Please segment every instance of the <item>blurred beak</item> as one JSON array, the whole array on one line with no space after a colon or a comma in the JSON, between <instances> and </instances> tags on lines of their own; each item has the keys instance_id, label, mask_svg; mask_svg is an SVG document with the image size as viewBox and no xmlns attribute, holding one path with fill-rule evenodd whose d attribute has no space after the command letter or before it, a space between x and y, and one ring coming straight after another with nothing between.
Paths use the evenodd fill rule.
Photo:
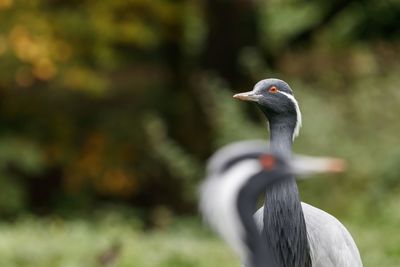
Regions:
<instances>
[{"instance_id":1,"label":"blurred beak","mask_svg":"<svg viewBox=\"0 0 400 267\"><path fill-rule=\"evenodd\" d=\"M294 156L293 160L290 165L293 174L300 176L314 175L322 173L334 173L343 172L346 167L345 161L339 158L321 157L299 156Z\"/></svg>"},{"instance_id":2,"label":"blurred beak","mask_svg":"<svg viewBox=\"0 0 400 267\"><path fill-rule=\"evenodd\" d=\"M260 96L255 94L251 91L249 92L239 93L234 95L233 98L239 99L245 101L250 101L257 102Z\"/></svg>"}]
</instances>

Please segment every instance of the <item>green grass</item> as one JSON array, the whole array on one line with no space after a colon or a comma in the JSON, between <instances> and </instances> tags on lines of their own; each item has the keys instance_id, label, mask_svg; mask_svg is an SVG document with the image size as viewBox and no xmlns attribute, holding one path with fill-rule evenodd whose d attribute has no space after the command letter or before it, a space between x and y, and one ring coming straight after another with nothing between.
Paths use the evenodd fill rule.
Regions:
<instances>
[{"instance_id":1,"label":"green grass","mask_svg":"<svg viewBox=\"0 0 400 267\"><path fill-rule=\"evenodd\" d=\"M133 219L125 219L113 216L109 216L99 220L73 220L25 218L13 223L0 223L0 266L13 267L97 267L105 266L122 267L205 267L237 267L241 266L237 258L225 244L204 228L200 224L196 219L178 219L164 230L142 231L140 225ZM398 223L380 222L374 219L374 223L365 220L358 223L346 223L356 240L361 251L365 267L391 267L400 266L400 239ZM114 259L101 262L100 258L107 254L114 254ZM113 246L120 247L119 252L113 253Z\"/></svg>"},{"instance_id":2,"label":"green grass","mask_svg":"<svg viewBox=\"0 0 400 267\"><path fill-rule=\"evenodd\" d=\"M63 221L55 219L24 219L14 224L0 224L0 266L9 267L94 267L98 266L139 267L172 267L177 266L198 267L221 266L240 267L239 262L230 250L218 239L200 227L187 223L183 227L180 223L163 230L149 231L145 232L139 229L135 221L115 218L110 217L96 222L90 222L81 220ZM99 258L111 252L114 244L120 244L121 250L114 262L101 263Z\"/></svg>"}]
</instances>

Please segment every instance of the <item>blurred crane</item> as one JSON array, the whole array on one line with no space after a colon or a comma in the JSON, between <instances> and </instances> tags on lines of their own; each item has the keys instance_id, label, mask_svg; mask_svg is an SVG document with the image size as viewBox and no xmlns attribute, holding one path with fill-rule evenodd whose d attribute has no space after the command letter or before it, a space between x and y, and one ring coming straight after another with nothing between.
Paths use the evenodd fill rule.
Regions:
<instances>
[{"instance_id":1,"label":"blurred crane","mask_svg":"<svg viewBox=\"0 0 400 267\"><path fill-rule=\"evenodd\" d=\"M293 174L306 175L329 171L337 171L338 159L318 158L296 156L293 161L288 161L281 157L266 153L265 141L247 141L232 144L221 149L210 159L207 170L207 177L201 187L200 208L205 219L211 226L234 250L249 267L284 267L278 261L278 257L270 242L265 243L253 217L259 195L264 191L266 186L274 183L274 181L291 178Z\"/></svg>"}]
</instances>

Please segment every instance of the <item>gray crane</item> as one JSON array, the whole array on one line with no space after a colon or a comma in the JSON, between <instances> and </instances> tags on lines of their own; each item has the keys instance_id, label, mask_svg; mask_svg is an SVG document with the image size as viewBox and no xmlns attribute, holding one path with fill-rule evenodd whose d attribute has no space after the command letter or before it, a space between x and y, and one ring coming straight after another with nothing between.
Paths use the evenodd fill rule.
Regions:
<instances>
[{"instance_id":1,"label":"gray crane","mask_svg":"<svg viewBox=\"0 0 400 267\"><path fill-rule=\"evenodd\" d=\"M275 253L278 257L278 261L281 266L290 267L362 267L362 262L356 244L348 231L335 217L317 208L300 201L299 193L294 176L290 178L279 180L266 188L265 202L263 207L256 212L255 217L265 243L270 243ZM302 121L299 106L289 85L284 81L277 79L265 79L257 83L252 91L233 95L236 99L255 102L266 117L268 121L270 136L270 151L285 158L291 158L293 140L299 133Z\"/></svg>"},{"instance_id":2,"label":"gray crane","mask_svg":"<svg viewBox=\"0 0 400 267\"><path fill-rule=\"evenodd\" d=\"M309 175L321 172L341 170L341 162L336 159L296 156L293 160L289 161L276 155L266 153L267 149L265 142L261 141L247 141L231 144L219 150L209 161L207 171L207 177L201 186L200 203L200 209L205 219L211 226L234 250L249 267L283 267L278 261L278 256L269 243L265 243L253 217L259 195L264 191L266 187L275 181L289 178L293 175Z\"/></svg>"}]
</instances>

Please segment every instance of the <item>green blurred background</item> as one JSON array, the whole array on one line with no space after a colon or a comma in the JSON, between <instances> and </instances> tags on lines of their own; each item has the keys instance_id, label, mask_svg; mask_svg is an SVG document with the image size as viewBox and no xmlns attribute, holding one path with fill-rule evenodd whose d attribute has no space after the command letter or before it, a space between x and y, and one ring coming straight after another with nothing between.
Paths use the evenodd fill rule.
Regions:
<instances>
[{"instance_id":1,"label":"green blurred background","mask_svg":"<svg viewBox=\"0 0 400 267\"><path fill-rule=\"evenodd\" d=\"M349 162L346 174L326 176L300 182L301 199L334 215L350 229L360 249L365 266L400 267L400 122L400 2L396 0L341 0L333 1L311 0L68 0L0 0L0 265L10 267L106 266L179 267L240 266L239 261L225 245L201 224L196 208L197 186L202 177L205 159L220 146L236 140L268 137L263 117L255 106L233 100L232 93L250 90L259 79L274 77L286 80L294 90L303 114L303 127L294 147L297 153L343 157Z\"/></svg>"}]
</instances>

